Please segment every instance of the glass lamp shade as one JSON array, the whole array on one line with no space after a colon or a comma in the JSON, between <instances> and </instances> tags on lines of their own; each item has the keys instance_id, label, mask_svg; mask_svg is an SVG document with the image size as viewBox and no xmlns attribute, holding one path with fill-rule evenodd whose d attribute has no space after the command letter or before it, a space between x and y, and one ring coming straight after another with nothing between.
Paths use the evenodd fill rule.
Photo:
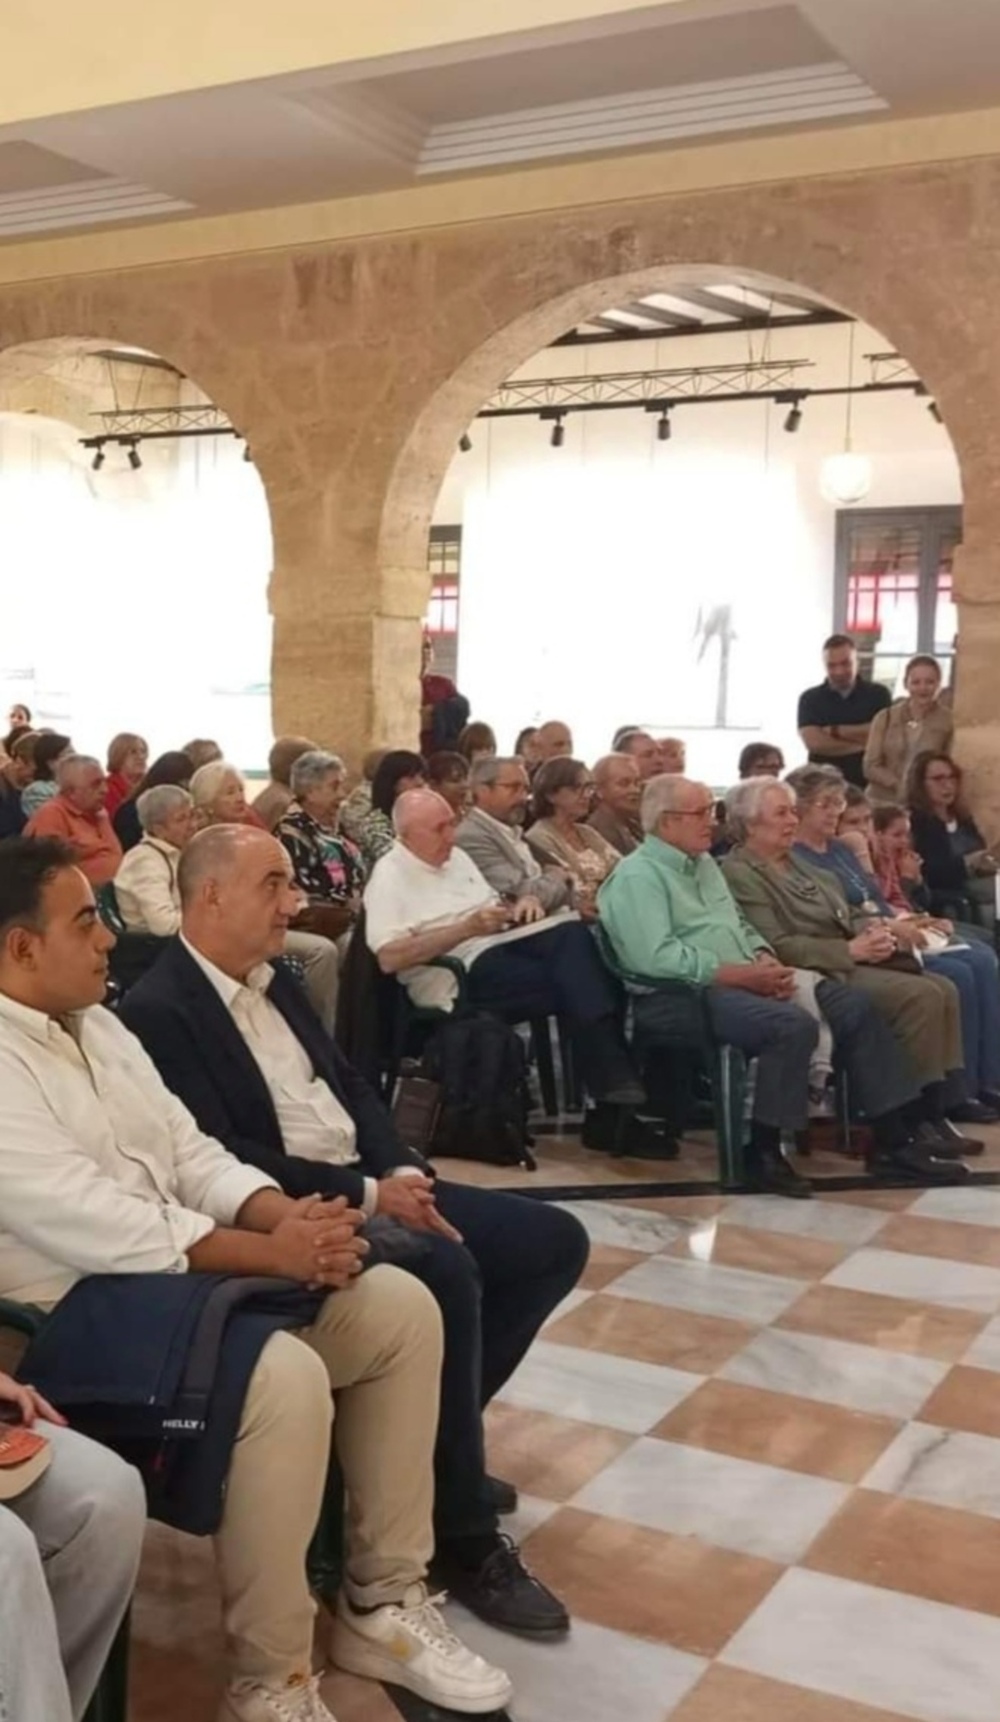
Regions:
<instances>
[{"instance_id":1,"label":"glass lamp shade","mask_svg":"<svg viewBox=\"0 0 1000 1722\"><path fill-rule=\"evenodd\" d=\"M872 481L872 464L868 457L847 451L826 458L821 465L820 488L823 495L830 502L847 505L859 502L869 493Z\"/></svg>"}]
</instances>

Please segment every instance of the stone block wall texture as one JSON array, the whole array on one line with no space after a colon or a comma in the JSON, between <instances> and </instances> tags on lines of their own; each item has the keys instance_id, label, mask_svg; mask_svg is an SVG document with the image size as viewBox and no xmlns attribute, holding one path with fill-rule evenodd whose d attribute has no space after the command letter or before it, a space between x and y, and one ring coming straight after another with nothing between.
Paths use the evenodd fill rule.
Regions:
<instances>
[{"instance_id":1,"label":"stone block wall texture","mask_svg":"<svg viewBox=\"0 0 1000 1722\"><path fill-rule=\"evenodd\" d=\"M1000 836L1000 331L995 305L1000 266L1000 157L966 162L658 198L291 250L0 287L0 347L65 337L141 345L172 361L223 407L250 442L270 503L275 542L273 703L275 729L314 735L356 761L368 745L415 743L420 620L427 599L426 538L434 501L458 437L486 398L517 365L586 314L676 281L697 282L700 270L752 280L754 273L800 285L859 315L907 357L936 396L962 465L966 536L955 573L962 622L958 700L959 748L991 836Z\"/></svg>"}]
</instances>

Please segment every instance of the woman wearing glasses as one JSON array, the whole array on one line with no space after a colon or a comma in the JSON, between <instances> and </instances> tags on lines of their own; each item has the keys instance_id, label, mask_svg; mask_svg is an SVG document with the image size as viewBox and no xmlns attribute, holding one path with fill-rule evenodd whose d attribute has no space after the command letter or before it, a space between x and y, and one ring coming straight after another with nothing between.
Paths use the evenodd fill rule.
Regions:
<instances>
[{"instance_id":1,"label":"woman wearing glasses","mask_svg":"<svg viewBox=\"0 0 1000 1722\"><path fill-rule=\"evenodd\" d=\"M923 863L925 882L936 902L967 898L978 908L980 919L991 925L995 918L997 858L988 846L966 803L961 768L945 753L925 751L916 756L909 773L906 798L910 814L913 844Z\"/></svg>"}]
</instances>

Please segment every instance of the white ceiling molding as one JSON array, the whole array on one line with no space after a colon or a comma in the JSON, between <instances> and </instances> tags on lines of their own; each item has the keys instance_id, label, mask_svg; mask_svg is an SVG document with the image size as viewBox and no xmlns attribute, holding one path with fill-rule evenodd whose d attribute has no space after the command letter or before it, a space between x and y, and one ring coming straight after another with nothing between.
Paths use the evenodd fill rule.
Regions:
<instances>
[{"instance_id":1,"label":"white ceiling molding","mask_svg":"<svg viewBox=\"0 0 1000 1722\"><path fill-rule=\"evenodd\" d=\"M8 236L90 225L190 210L196 207L189 202L124 179L103 176L99 179L74 181L61 186L0 196L0 235Z\"/></svg>"},{"instance_id":2,"label":"white ceiling molding","mask_svg":"<svg viewBox=\"0 0 1000 1722\"><path fill-rule=\"evenodd\" d=\"M810 66L703 83L637 91L614 96L492 115L431 128L415 171L422 176L663 141L885 110L889 104L844 63L834 60Z\"/></svg>"},{"instance_id":3,"label":"white ceiling molding","mask_svg":"<svg viewBox=\"0 0 1000 1722\"><path fill-rule=\"evenodd\" d=\"M415 171L428 136L428 127L415 116L368 85L354 86L337 85L282 98L320 122L327 133L342 144L348 143L355 154L362 150L409 172Z\"/></svg>"}]
</instances>

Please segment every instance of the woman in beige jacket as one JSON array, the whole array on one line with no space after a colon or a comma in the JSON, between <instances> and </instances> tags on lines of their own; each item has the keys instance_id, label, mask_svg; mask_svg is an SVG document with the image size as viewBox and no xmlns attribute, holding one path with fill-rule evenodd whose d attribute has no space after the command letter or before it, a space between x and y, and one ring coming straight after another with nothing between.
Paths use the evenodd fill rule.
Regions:
<instances>
[{"instance_id":1,"label":"woman in beige jacket","mask_svg":"<svg viewBox=\"0 0 1000 1722\"><path fill-rule=\"evenodd\" d=\"M918 655L907 664L904 679L906 696L876 715L870 729L863 767L872 801L879 803L897 803L903 801L909 767L919 753L929 750L939 754L950 754L953 735L953 714L941 701L941 669L936 659L929 655Z\"/></svg>"}]
</instances>

